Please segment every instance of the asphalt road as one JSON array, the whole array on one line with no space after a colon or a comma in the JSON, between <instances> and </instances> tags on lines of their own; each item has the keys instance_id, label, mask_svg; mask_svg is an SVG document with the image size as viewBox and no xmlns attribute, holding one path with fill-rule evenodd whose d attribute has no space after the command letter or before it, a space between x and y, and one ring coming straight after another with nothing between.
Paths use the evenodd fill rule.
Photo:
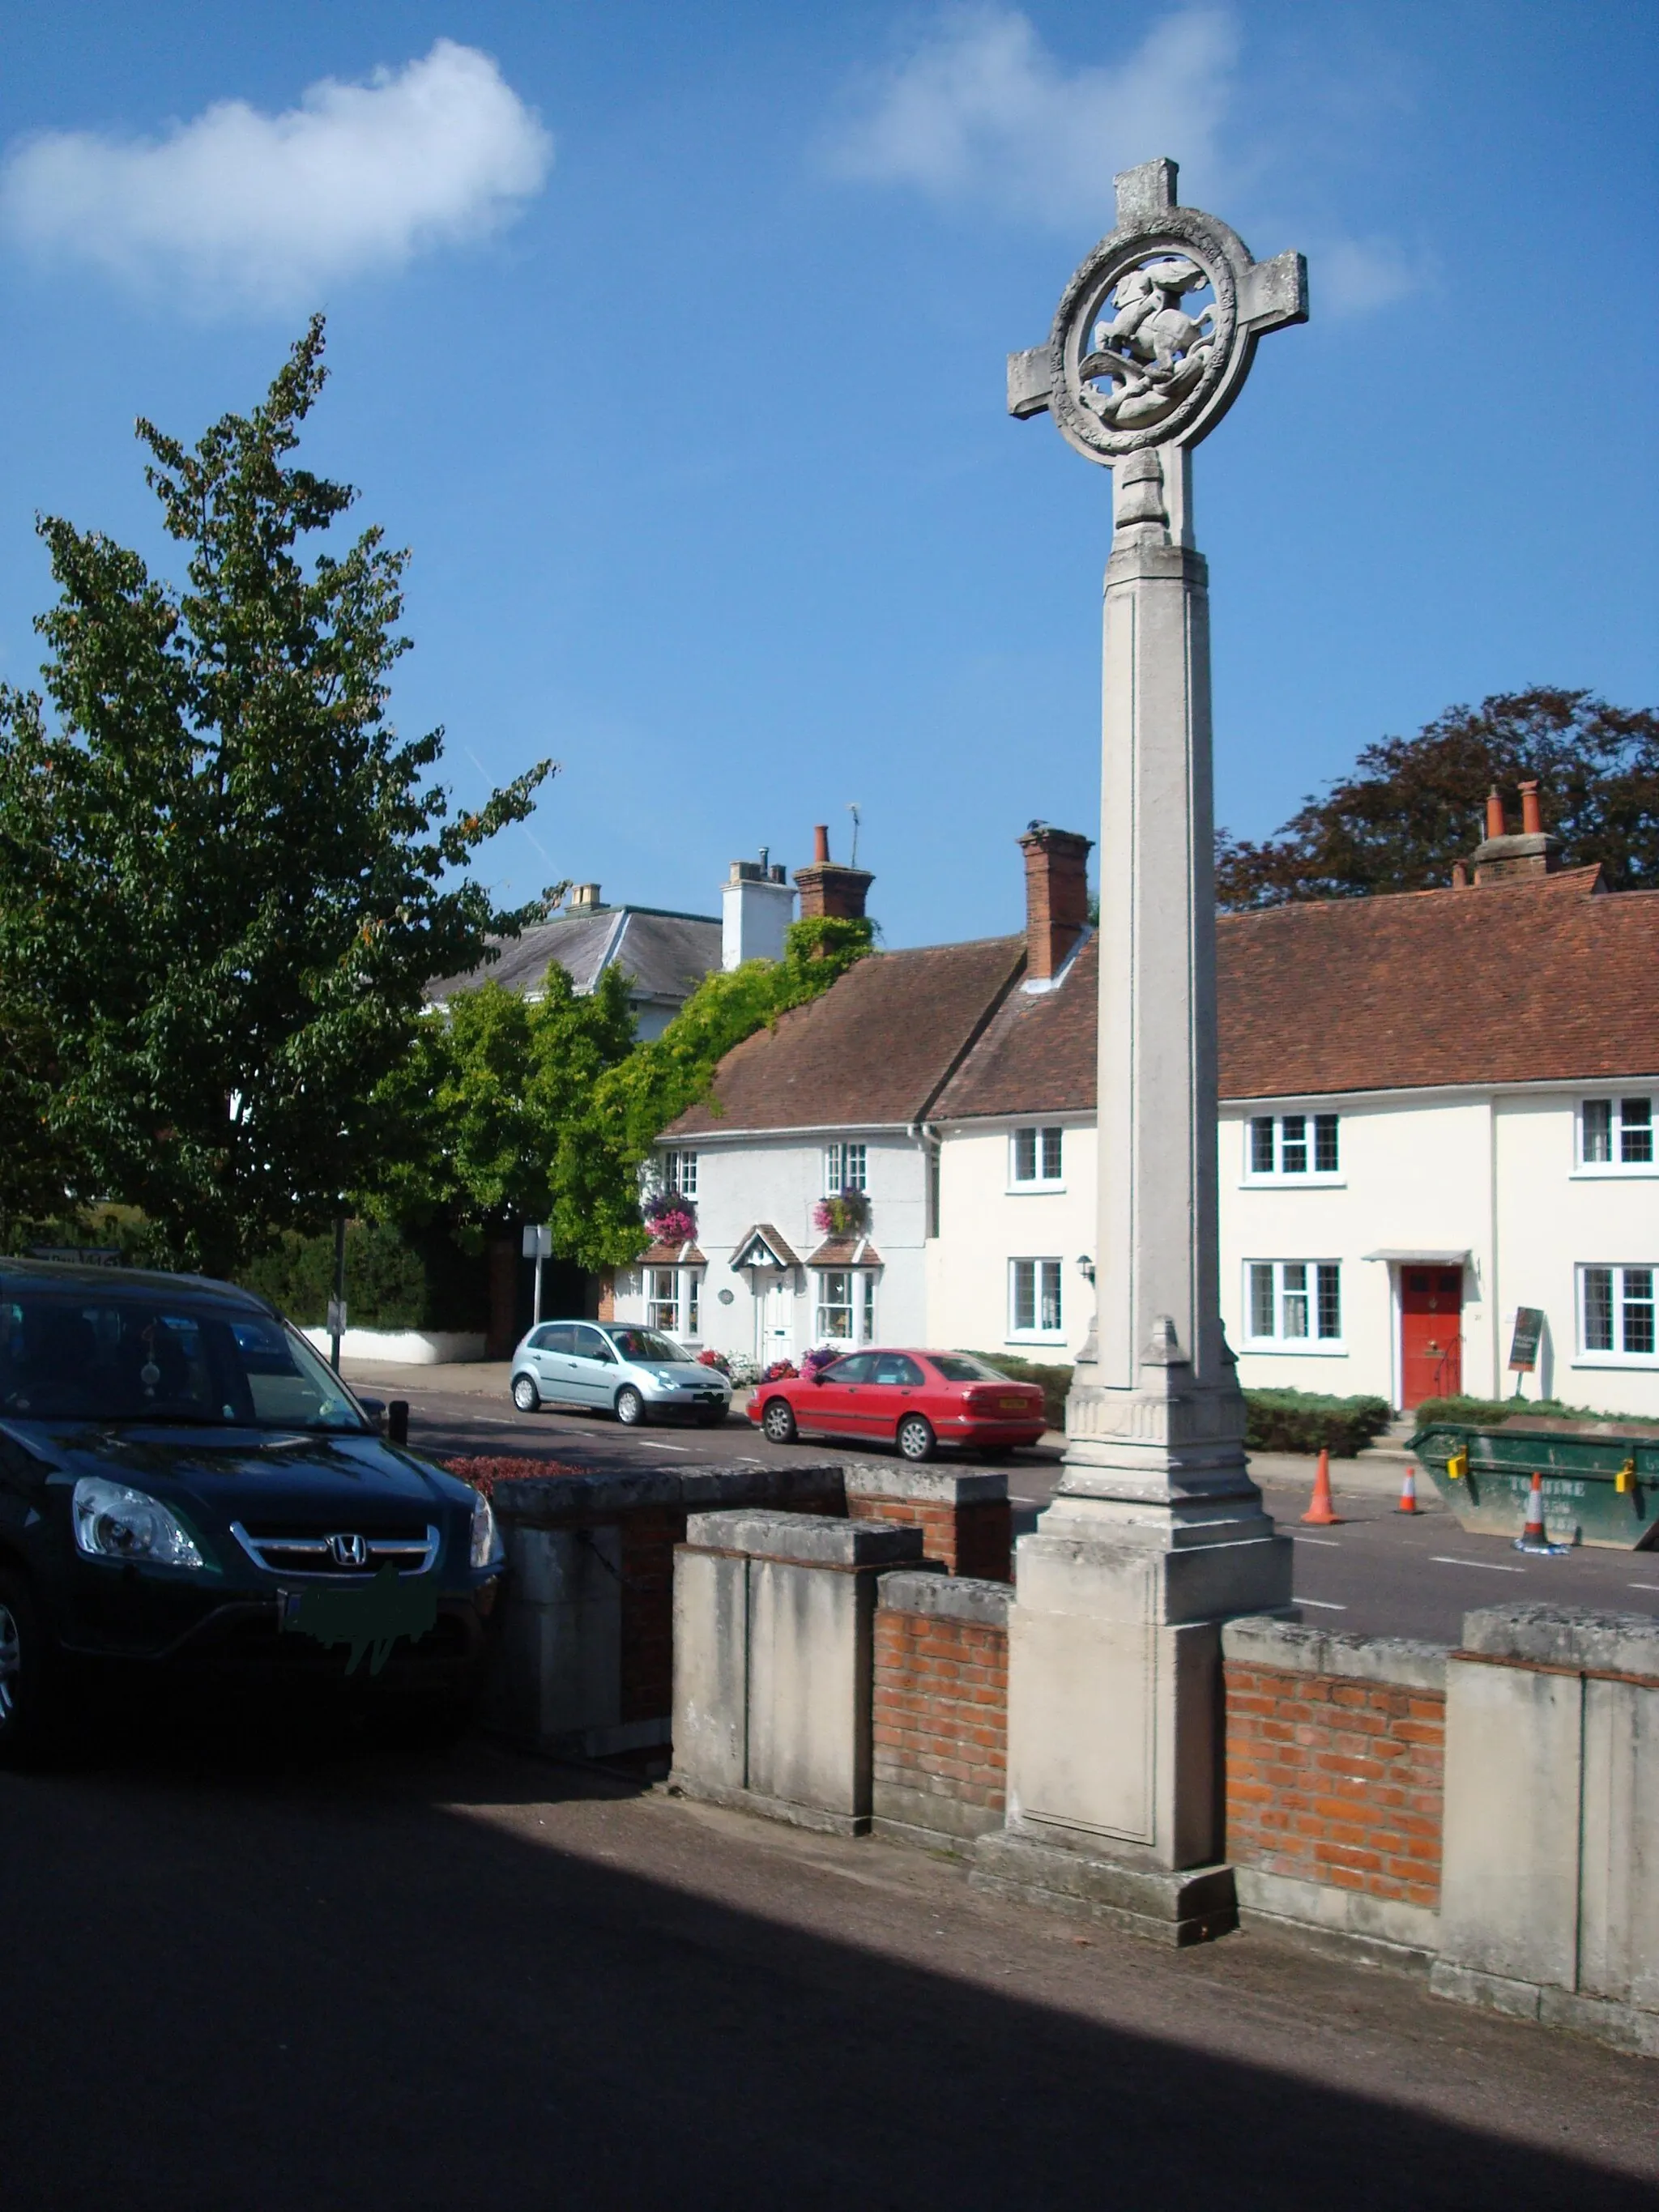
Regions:
<instances>
[{"instance_id":1,"label":"asphalt road","mask_svg":"<svg viewBox=\"0 0 1659 2212\"><path fill-rule=\"evenodd\" d=\"M1659 2193L1651 2063L1431 1999L1419 1981L1317 1958L1254 1933L1177 1954L971 1892L955 1867L876 1842L819 1838L607 1785L480 1744L426 1757L349 1739L328 1744L240 1723L228 1741L155 1723L54 1777L0 1776L0 2202L12 2212L381 2212L872 2208L1158 2207L1257 2212L1330 2205L1351 2212L1637 2212Z\"/></svg>"},{"instance_id":2,"label":"asphalt road","mask_svg":"<svg viewBox=\"0 0 1659 2212\"><path fill-rule=\"evenodd\" d=\"M1409 1517L1376 1491L1338 1496L1340 1527L1305 1530L1299 1523L1309 1501L1308 1488L1283 1484L1276 1468L1262 1474L1267 1505L1296 1544L1295 1595L1308 1620L1346 1632L1459 1640L1464 1612L1484 1604L1545 1600L1609 1610L1659 1613L1659 1555L1586 1548L1558 1557L1518 1554L1506 1540L1466 1534L1437 1503ZM665 1426L625 1431L606 1415L550 1411L520 1415L504 1395L424 1387L404 1370L392 1386L379 1369L361 1387L405 1395L411 1404L411 1444L441 1458L482 1454L545 1457L587 1470L665 1465L763 1464L827 1454L823 1442L775 1447L740 1415L717 1431ZM1037 1449L998 1464L1007 1474L1018 1530L1031 1527L1059 1476L1058 1453ZM827 1448L868 1459L876 1449L861 1444ZM976 1462L947 1455L940 1464L967 1467Z\"/></svg>"}]
</instances>

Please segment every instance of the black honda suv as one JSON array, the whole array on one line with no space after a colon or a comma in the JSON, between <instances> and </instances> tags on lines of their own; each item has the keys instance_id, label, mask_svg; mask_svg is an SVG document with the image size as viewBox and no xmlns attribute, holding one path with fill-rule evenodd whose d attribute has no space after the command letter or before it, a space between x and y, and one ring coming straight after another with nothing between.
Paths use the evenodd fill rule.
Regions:
<instances>
[{"instance_id":1,"label":"black honda suv","mask_svg":"<svg viewBox=\"0 0 1659 2212\"><path fill-rule=\"evenodd\" d=\"M253 1294L205 1279L0 1257L0 1761L23 1763L48 1753L74 1692L112 1673L179 1680L198 1670L217 1680L251 1686L307 1680L381 1701L416 1697L436 1715L464 1711L476 1684L504 1557L488 1502L470 1486L382 1438L371 1412L270 1306Z\"/></svg>"}]
</instances>

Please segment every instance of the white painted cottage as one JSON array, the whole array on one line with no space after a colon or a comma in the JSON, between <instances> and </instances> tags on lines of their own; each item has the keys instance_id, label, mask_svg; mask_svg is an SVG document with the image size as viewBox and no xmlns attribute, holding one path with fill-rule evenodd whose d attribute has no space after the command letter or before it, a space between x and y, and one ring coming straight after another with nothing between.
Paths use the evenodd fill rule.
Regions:
<instances>
[{"instance_id":1,"label":"white painted cottage","mask_svg":"<svg viewBox=\"0 0 1659 2212\"><path fill-rule=\"evenodd\" d=\"M1219 920L1219 1245L1224 1318L1246 1386L1376 1395L1407 1407L1442 1393L1549 1395L1610 1411L1659 1415L1655 1290L1659 1279L1659 893L1609 893L1596 867L1560 872L1528 795L1525 831L1504 836L1500 811L1474 860L1445 891L1297 904ZM936 1342L1074 1355L1088 1330L1096 1252L1094 1121L1097 961L1086 942L1049 990L1012 992L933 1110L940 1142L939 1235L930 1251L929 1325ZM1509 1367L1518 1316L1536 1316L1536 1366L1518 1376Z\"/></svg>"},{"instance_id":2,"label":"white painted cottage","mask_svg":"<svg viewBox=\"0 0 1659 2212\"><path fill-rule=\"evenodd\" d=\"M1245 1385L1377 1395L1404 1407L1450 1391L1508 1395L1517 1317L1535 1316L1537 1354L1522 1389L1613 1411L1659 1415L1659 893L1610 893L1596 867L1560 872L1529 793L1521 836L1504 835L1500 809L1469 868L1444 891L1300 904L1220 918L1220 1237L1223 1315ZM1069 1361L1088 1332L1098 1266L1095 1143L1097 949L1085 921L1086 839L1035 824L1024 838L1028 925L1024 937L872 956L823 997L728 1055L712 1098L665 1133L664 1175L696 1199L698 1240L619 1280L617 1310L732 1352L796 1358L817 1342L923 1342ZM813 1229L812 1206L847 1184L868 1195L862 1233L837 1241Z\"/></svg>"}]
</instances>

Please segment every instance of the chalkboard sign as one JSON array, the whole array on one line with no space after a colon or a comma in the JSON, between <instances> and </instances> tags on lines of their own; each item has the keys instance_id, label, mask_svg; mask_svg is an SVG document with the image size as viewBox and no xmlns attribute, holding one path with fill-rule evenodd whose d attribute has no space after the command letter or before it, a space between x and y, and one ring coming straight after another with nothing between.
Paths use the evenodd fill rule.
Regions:
<instances>
[{"instance_id":1,"label":"chalkboard sign","mask_svg":"<svg viewBox=\"0 0 1659 2212\"><path fill-rule=\"evenodd\" d=\"M1543 1310L1522 1306L1516 1309L1509 1364L1510 1371L1532 1372L1536 1367L1539 1346L1545 1317Z\"/></svg>"}]
</instances>

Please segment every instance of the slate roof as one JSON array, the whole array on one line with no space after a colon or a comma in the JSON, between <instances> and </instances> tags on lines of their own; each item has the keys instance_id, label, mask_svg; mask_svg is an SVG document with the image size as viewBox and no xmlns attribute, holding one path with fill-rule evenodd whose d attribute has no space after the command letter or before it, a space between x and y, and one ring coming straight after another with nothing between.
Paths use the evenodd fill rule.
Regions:
<instances>
[{"instance_id":1,"label":"slate roof","mask_svg":"<svg viewBox=\"0 0 1659 2212\"><path fill-rule=\"evenodd\" d=\"M1595 867L1482 887L1302 903L1218 919L1220 1093L1224 1100L1450 1085L1603 1079L1659 1073L1659 892L1606 893ZM933 1109L937 1120L1095 1110L1097 944L1090 942L1054 993L1011 994Z\"/></svg>"},{"instance_id":2,"label":"slate roof","mask_svg":"<svg viewBox=\"0 0 1659 2212\"><path fill-rule=\"evenodd\" d=\"M442 1003L456 994L493 980L514 991L533 994L541 988L551 963L563 967L579 995L591 992L605 969L617 964L630 975L633 999L678 1006L708 971L721 965L721 922L718 919L629 905L557 915L550 921L526 928L518 939L489 940L500 950L500 959L463 975L434 980L424 988L428 1002Z\"/></svg>"},{"instance_id":3,"label":"slate roof","mask_svg":"<svg viewBox=\"0 0 1659 2212\"><path fill-rule=\"evenodd\" d=\"M843 975L829 992L737 1045L722 1060L711 1097L684 1113L663 1133L667 1138L752 1131L906 1125L922 1116L1024 966L1024 935L868 956Z\"/></svg>"}]
</instances>

